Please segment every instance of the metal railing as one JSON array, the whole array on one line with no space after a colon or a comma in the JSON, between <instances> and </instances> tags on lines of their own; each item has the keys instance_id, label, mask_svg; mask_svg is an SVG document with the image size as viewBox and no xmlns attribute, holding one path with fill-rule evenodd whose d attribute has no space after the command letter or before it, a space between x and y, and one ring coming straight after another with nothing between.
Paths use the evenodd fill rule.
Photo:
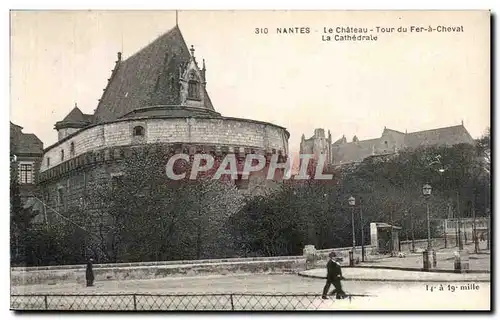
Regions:
<instances>
[{"instance_id":1,"label":"metal railing","mask_svg":"<svg viewBox=\"0 0 500 320\"><path fill-rule=\"evenodd\" d=\"M291 294L245 293L197 294L151 294L143 293L121 294L45 294L11 295L11 310L20 311L36 310L63 311L69 310L122 311L195 311L199 310L214 311L241 311L308 310L328 309L329 304L325 305L319 294Z\"/></svg>"}]
</instances>

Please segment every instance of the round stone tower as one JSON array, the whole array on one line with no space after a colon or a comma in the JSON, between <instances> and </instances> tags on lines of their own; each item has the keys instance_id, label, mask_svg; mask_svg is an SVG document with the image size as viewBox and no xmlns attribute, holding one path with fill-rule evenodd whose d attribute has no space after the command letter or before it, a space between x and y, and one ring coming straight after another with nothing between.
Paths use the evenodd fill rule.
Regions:
<instances>
[{"instance_id":1,"label":"round stone tower","mask_svg":"<svg viewBox=\"0 0 500 320\"><path fill-rule=\"evenodd\" d=\"M177 25L138 52L123 61L120 53L94 115L83 114L76 106L63 120L56 123L55 127L59 135L59 141L45 149L41 166L39 179L47 204L58 209L79 203L91 179L109 179L119 171L118 162L129 154L128 150L142 146L155 145L170 148L178 153L210 153L217 157L234 154L240 159L251 153L264 155L268 163L275 154L281 163L287 161L289 134L285 128L269 123L254 120L225 117L215 111L206 89L206 73L205 60L200 65L195 57L195 49L187 46Z\"/></svg>"}]
</instances>

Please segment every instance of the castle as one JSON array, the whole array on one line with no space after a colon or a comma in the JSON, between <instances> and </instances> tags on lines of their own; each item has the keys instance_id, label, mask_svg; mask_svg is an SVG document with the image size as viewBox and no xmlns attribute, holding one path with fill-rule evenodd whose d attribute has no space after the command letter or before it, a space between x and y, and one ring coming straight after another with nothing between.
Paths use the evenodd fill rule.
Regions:
<instances>
[{"instance_id":1,"label":"castle","mask_svg":"<svg viewBox=\"0 0 500 320\"><path fill-rule=\"evenodd\" d=\"M85 206L83 196L90 182L97 180L110 180L122 174L121 160L128 156L132 148L149 145L157 145L170 148L177 153L208 153L221 157L227 154L235 154L240 158L252 153L264 155L268 159L277 153L283 160L287 158L289 133L285 128L274 124L246 119L225 117L216 111L208 94L206 76L207 70L204 59L200 64L196 59L194 47L187 47L178 25L136 53L126 59L119 53L110 77L94 114L84 114L76 105L66 117L55 124L59 141L45 149L40 167L39 181L46 205L62 211L71 206ZM253 181L251 176L245 188L260 187L262 183L257 176Z\"/></svg>"},{"instance_id":2,"label":"castle","mask_svg":"<svg viewBox=\"0 0 500 320\"><path fill-rule=\"evenodd\" d=\"M462 143L474 144L474 140L466 129L463 124L459 125L416 132L402 132L391 129L385 127L380 137L366 140L359 140L355 135L349 143L344 135L339 139L333 142L330 131L325 135L324 129L315 129L314 134L311 138L307 139L303 133L300 146L300 154L312 154L316 157L323 155L326 159L326 163L332 166L340 166L346 164L361 162L366 158L372 156L393 154L402 149L416 149L421 146L444 145L454 145Z\"/></svg>"}]
</instances>

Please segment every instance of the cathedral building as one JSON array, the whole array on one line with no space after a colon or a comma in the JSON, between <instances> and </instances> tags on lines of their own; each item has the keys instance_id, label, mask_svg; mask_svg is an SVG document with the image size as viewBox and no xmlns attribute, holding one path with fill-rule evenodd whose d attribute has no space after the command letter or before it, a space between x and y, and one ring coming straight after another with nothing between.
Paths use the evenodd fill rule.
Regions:
<instances>
[{"instance_id":1,"label":"cathedral building","mask_svg":"<svg viewBox=\"0 0 500 320\"><path fill-rule=\"evenodd\" d=\"M119 52L110 77L96 108L94 114L84 114L76 105L65 118L55 124L58 135L58 141L45 149L40 167L39 180L46 203L51 207L62 210L70 206L79 205L89 183L96 179L108 179L121 174L120 160L129 155L132 148L143 146L154 145L172 148L177 153L209 153L219 157L234 153L239 159L251 153L264 155L268 159L277 154L283 162L287 159L289 133L285 128L271 123L238 118L225 117L216 111L207 90L207 69L204 60L198 62L194 47L186 44L179 28L176 26L136 53L124 59ZM249 189L262 183L257 176L253 181L251 176L245 188Z\"/></svg>"},{"instance_id":2,"label":"cathedral building","mask_svg":"<svg viewBox=\"0 0 500 320\"><path fill-rule=\"evenodd\" d=\"M475 144L474 140L466 129L463 124L459 125L416 132L402 132L387 128L384 129L380 137L372 139L360 140L355 136L349 142L344 135L339 139L333 142L330 131L326 137L323 129L315 129L314 135L307 140L303 134L300 145L300 154L312 154L316 157L322 154L326 157L327 163L331 166L338 166L360 162L369 157L395 154L398 150L407 149L416 149L423 146L439 146L446 145L450 146L462 143Z\"/></svg>"}]
</instances>

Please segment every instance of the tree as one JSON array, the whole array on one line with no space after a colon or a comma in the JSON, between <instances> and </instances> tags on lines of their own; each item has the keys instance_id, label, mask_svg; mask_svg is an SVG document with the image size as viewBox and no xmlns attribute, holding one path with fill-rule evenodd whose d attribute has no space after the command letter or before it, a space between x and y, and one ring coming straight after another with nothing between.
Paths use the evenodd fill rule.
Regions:
<instances>
[{"instance_id":1,"label":"tree","mask_svg":"<svg viewBox=\"0 0 500 320\"><path fill-rule=\"evenodd\" d=\"M112 183L96 181L89 192L89 205L100 225L102 243L109 261L137 261L181 259L189 259L224 255L225 244L230 243L222 229L228 217L239 208L243 200L232 184L202 176L196 180L183 180L177 181L169 180L165 173L165 166L171 155L171 150L156 146L147 146L132 150L120 165L122 175L115 177ZM181 164L177 169L187 168L187 164ZM185 176L189 177L189 170Z\"/></svg>"}]
</instances>

